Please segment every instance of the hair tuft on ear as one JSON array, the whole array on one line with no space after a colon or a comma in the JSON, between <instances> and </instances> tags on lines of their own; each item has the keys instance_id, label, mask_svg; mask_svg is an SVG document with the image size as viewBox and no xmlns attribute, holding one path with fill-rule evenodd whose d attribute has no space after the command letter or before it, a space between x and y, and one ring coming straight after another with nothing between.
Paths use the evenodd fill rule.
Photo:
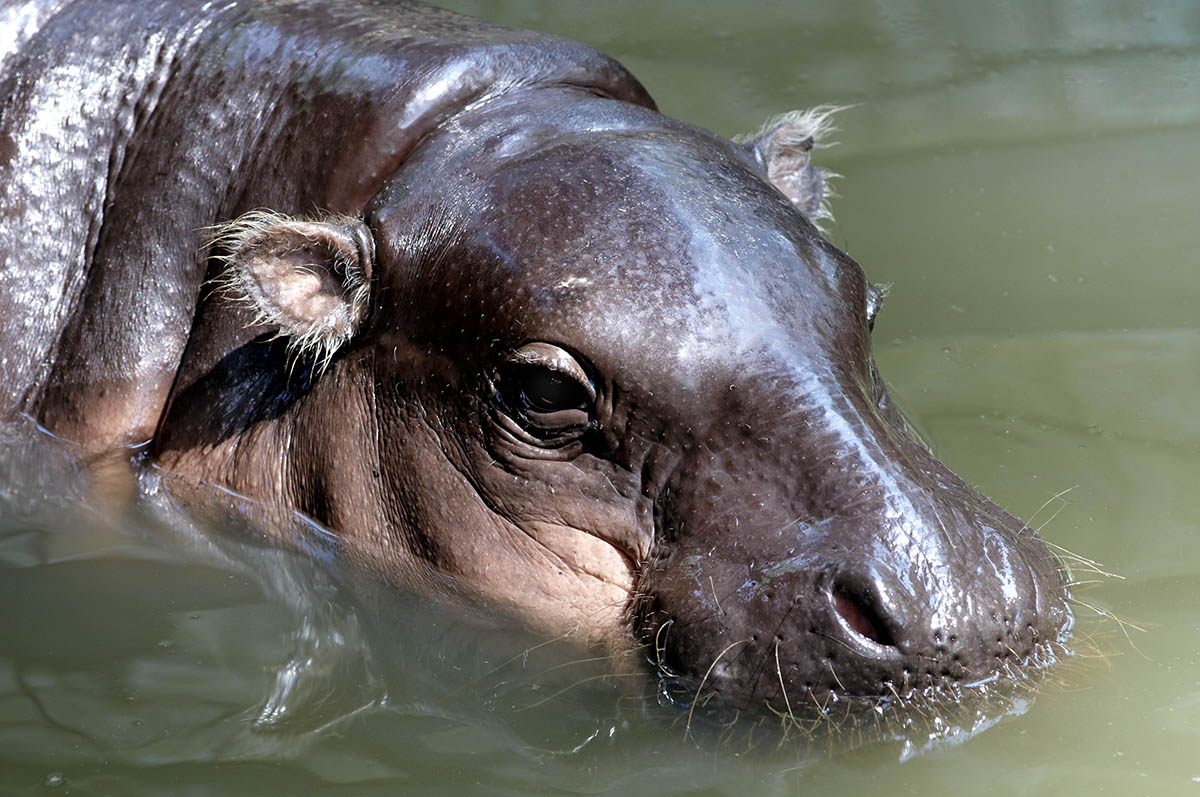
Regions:
<instances>
[{"instance_id":1,"label":"hair tuft on ear","mask_svg":"<svg viewBox=\"0 0 1200 797\"><path fill-rule=\"evenodd\" d=\"M328 214L306 219L286 216L269 210L255 210L213 229L209 241L210 250L225 266L214 282L217 291L251 307L254 313L254 324L277 327L295 357L311 356L323 371L337 351L347 344L359 330L367 312L375 247L369 230L359 218Z\"/></svg>"},{"instance_id":2,"label":"hair tuft on ear","mask_svg":"<svg viewBox=\"0 0 1200 797\"><path fill-rule=\"evenodd\" d=\"M793 110L770 119L755 133L736 136L733 141L749 146L763 167L769 181L785 195L793 205L811 221L819 226L820 222L834 219L828 202L834 194L829 181L840 176L815 166L811 160L811 150L834 145L826 139L837 130L832 115L854 106L821 105L807 110Z\"/></svg>"}]
</instances>

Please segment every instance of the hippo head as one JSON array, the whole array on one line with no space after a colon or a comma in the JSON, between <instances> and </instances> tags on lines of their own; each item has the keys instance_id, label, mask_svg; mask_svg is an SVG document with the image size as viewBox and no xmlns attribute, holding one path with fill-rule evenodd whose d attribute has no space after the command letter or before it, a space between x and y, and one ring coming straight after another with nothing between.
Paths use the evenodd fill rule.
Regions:
<instances>
[{"instance_id":1,"label":"hippo head","mask_svg":"<svg viewBox=\"0 0 1200 797\"><path fill-rule=\"evenodd\" d=\"M975 491L931 455L896 410L872 358L871 330L883 296L854 261L823 238L811 221L821 208L820 174L807 163L812 117L787 119L748 144L737 144L646 110L566 87L512 91L462 112L425 139L357 217L303 221L260 215L229 228L226 242L237 283L260 314L292 336L313 365L302 396L276 411L288 428L261 445L283 453L281 495L343 536L348 548L399 585L434 590L651 662L672 692L690 701L700 689L730 708L788 710L840 700L869 704L954 691L1047 662L1070 629L1066 589L1054 560L1032 530ZM223 478L237 482L233 457Z\"/></svg>"}]
</instances>

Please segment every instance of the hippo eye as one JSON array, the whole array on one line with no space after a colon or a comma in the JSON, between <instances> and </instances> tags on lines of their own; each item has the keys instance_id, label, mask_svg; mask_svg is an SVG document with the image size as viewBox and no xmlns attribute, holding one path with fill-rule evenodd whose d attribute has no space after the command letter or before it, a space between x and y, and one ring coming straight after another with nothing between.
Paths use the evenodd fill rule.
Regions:
<instances>
[{"instance_id":1,"label":"hippo eye","mask_svg":"<svg viewBox=\"0 0 1200 797\"><path fill-rule=\"evenodd\" d=\"M549 369L534 365L515 366L516 380L520 389L520 402L522 410L540 414L548 414L576 410L586 412L591 398L583 387L568 377Z\"/></svg>"},{"instance_id":2,"label":"hippo eye","mask_svg":"<svg viewBox=\"0 0 1200 797\"><path fill-rule=\"evenodd\" d=\"M591 422L597 392L591 379L575 359L559 347L541 343L533 343L525 346L512 354L500 369L497 387L499 396L509 415L531 434L540 437L584 428Z\"/></svg>"}]
</instances>

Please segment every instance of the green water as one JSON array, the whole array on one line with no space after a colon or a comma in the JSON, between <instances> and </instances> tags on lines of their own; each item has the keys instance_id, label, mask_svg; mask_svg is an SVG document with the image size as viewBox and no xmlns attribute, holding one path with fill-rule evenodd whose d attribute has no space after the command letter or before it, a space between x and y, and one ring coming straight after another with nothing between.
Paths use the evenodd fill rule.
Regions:
<instances>
[{"instance_id":1,"label":"green water","mask_svg":"<svg viewBox=\"0 0 1200 797\"><path fill-rule=\"evenodd\" d=\"M147 517L120 518L110 527L65 508L34 508L0 527L0 792L94 794L627 792L637 794L1200 794L1200 324L1200 199L1200 16L1193 3L996 3L862 2L769 4L480 2L453 7L495 21L572 35L618 56L647 84L665 112L728 134L752 129L774 112L819 103L858 104L841 115L840 145L821 154L841 178L831 237L892 291L875 330L881 369L947 464L1061 545L1120 575L1078 589L1080 599L1139 628L1080 620L1105 658L1082 657L1025 712L965 742L908 758L892 743L825 758L790 748L753 754L698 746L651 704L609 685L542 698L586 676L586 666L507 657L435 613L346 592L299 562L251 545L221 550L193 536L156 534L166 501ZM262 723L295 661L312 661L330 673L298 718ZM52 453L38 455L42 482L72 484L71 465Z\"/></svg>"}]
</instances>

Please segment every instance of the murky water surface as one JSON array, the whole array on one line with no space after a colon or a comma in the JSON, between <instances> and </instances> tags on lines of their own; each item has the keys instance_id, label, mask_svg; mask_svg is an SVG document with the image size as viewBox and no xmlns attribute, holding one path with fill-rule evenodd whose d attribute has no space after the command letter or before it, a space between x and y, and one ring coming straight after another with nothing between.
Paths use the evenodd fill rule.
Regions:
<instances>
[{"instance_id":1,"label":"murky water surface","mask_svg":"<svg viewBox=\"0 0 1200 797\"><path fill-rule=\"evenodd\" d=\"M151 496L133 517L73 510L78 483L69 457L11 434L2 440L5 512L0 532L0 793L138 794L627 792L637 794L1200 794L1200 327L1200 204L1196 192L1200 138L1200 19L1191 3L1042 3L864 2L766 4L456 2L457 9L509 24L563 33L600 46L632 66L668 113L728 134L755 128L772 113L821 102L859 104L841 115L840 145L821 154L842 179L832 238L893 290L875 332L881 369L948 464L1066 549L1102 563L1118 580L1077 568L1080 600L1125 622L1095 622L1080 608L1086 650L1027 709L973 738L913 755L897 742L826 757L817 742L761 735L758 750L688 738L683 720L628 683L593 678L600 670L548 645L520 655L532 642L460 627L452 614L346 586L315 558L277 552L235 527L215 536L192 533L154 478L144 485ZM12 484L51 485L48 507Z\"/></svg>"}]
</instances>

